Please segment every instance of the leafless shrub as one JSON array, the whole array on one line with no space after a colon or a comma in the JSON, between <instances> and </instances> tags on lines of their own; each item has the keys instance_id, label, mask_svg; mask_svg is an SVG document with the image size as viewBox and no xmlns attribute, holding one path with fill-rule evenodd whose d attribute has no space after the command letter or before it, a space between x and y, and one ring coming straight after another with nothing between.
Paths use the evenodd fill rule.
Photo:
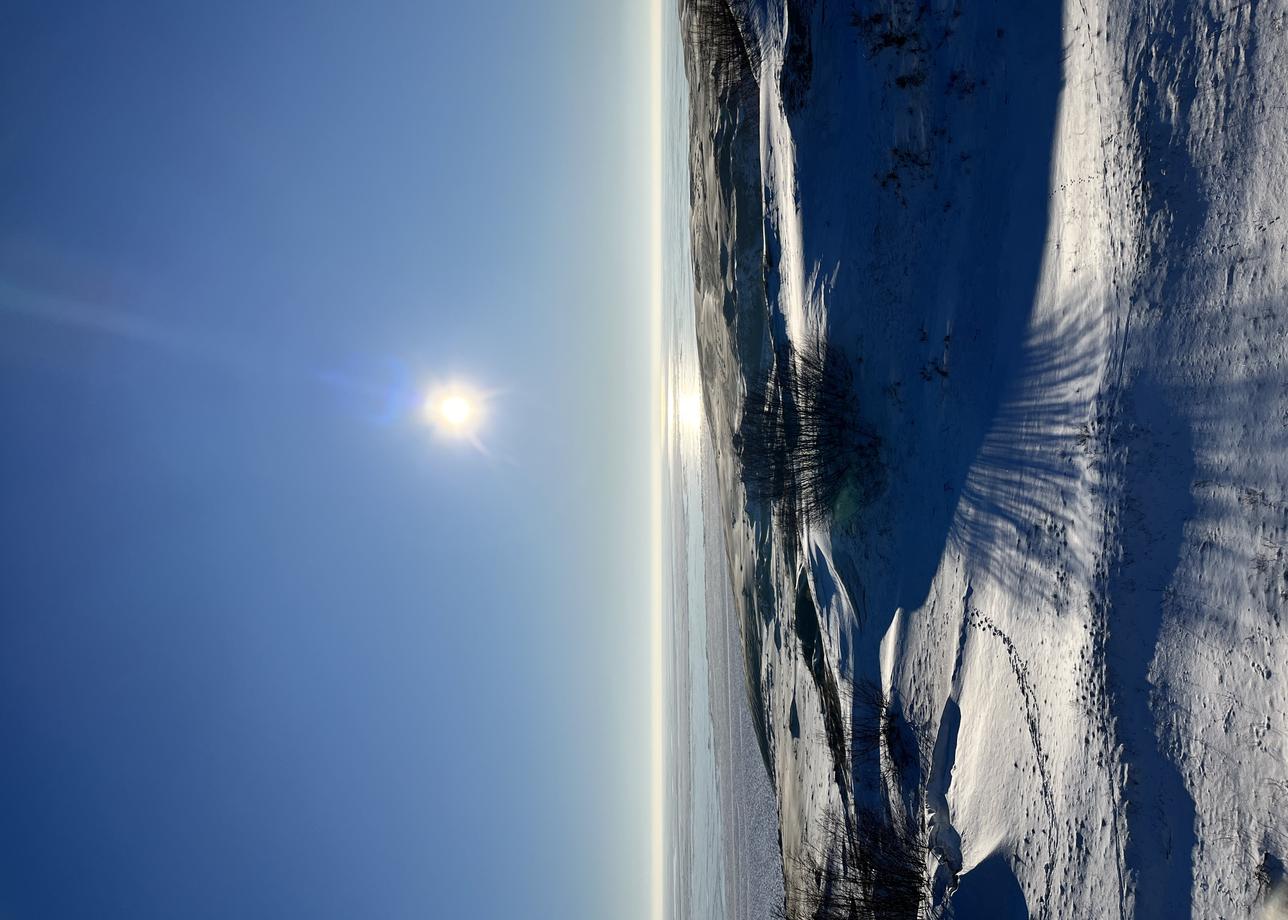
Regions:
<instances>
[{"instance_id":1,"label":"leafless shrub","mask_svg":"<svg viewBox=\"0 0 1288 920\"><path fill-rule=\"evenodd\" d=\"M735 444L741 462L742 478L750 499L771 503L789 531L798 520L819 521L831 517L842 499L856 507L866 503L879 489L882 477L879 459L879 438L861 421L848 362L839 351L822 343L798 350L786 344L778 349L768 376L749 387Z\"/></svg>"},{"instance_id":2,"label":"leafless shrub","mask_svg":"<svg viewBox=\"0 0 1288 920\"><path fill-rule=\"evenodd\" d=\"M855 717L852 733L854 747L857 753L869 756L878 755L883 748L890 748L897 734L894 709L890 698L874 680L862 679L854 684Z\"/></svg>"},{"instance_id":3,"label":"leafless shrub","mask_svg":"<svg viewBox=\"0 0 1288 920\"><path fill-rule=\"evenodd\" d=\"M919 733L902 718L893 698L873 680L861 679L853 685L853 722L851 734L855 755L878 759L881 775L891 790L903 789L918 782L920 777L916 773L909 775L909 768L919 767L921 754Z\"/></svg>"},{"instance_id":4,"label":"leafless shrub","mask_svg":"<svg viewBox=\"0 0 1288 920\"><path fill-rule=\"evenodd\" d=\"M791 874L793 884L783 916L789 920L916 920L923 917L927 901L926 844L920 827L909 817L866 807L848 819L832 813L825 821L823 843L806 851Z\"/></svg>"}]
</instances>

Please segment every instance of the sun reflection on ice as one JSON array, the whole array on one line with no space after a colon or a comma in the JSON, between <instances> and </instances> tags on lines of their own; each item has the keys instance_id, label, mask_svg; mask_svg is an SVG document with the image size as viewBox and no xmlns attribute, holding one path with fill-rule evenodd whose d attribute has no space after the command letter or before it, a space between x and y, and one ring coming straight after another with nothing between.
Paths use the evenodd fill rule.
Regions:
<instances>
[{"instance_id":1,"label":"sun reflection on ice","mask_svg":"<svg viewBox=\"0 0 1288 920\"><path fill-rule=\"evenodd\" d=\"M676 416L678 424L681 430L690 431L697 431L702 427L703 419L703 408L700 394L693 392L682 392L676 398Z\"/></svg>"}]
</instances>

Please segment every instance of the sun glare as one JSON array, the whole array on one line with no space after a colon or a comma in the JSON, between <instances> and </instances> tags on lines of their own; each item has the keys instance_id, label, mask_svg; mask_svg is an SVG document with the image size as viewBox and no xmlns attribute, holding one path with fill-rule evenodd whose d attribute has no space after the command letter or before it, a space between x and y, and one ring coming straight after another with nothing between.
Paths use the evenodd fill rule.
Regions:
<instances>
[{"instance_id":1,"label":"sun glare","mask_svg":"<svg viewBox=\"0 0 1288 920\"><path fill-rule=\"evenodd\" d=\"M452 426L459 427L464 426L469 420L473 414L473 407L468 399L459 395L454 395L446 398L439 404L439 412L445 422Z\"/></svg>"},{"instance_id":2,"label":"sun glare","mask_svg":"<svg viewBox=\"0 0 1288 920\"><path fill-rule=\"evenodd\" d=\"M700 429L702 425L703 413L701 398L696 392L681 393L677 398L676 414L680 427L685 430L692 431Z\"/></svg>"},{"instance_id":3,"label":"sun glare","mask_svg":"<svg viewBox=\"0 0 1288 920\"><path fill-rule=\"evenodd\" d=\"M459 386L431 392L426 399L425 408L427 417L441 433L452 437L473 438L481 421L481 399Z\"/></svg>"}]
</instances>

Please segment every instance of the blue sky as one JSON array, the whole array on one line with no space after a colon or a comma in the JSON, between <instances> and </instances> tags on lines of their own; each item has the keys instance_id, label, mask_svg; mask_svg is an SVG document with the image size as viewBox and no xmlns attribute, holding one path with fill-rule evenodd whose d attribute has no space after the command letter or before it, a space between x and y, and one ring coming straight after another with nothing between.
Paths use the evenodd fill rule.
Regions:
<instances>
[{"instance_id":1,"label":"blue sky","mask_svg":"<svg viewBox=\"0 0 1288 920\"><path fill-rule=\"evenodd\" d=\"M0 918L632 918L647 908L648 620L647 4L621 0L495 3L6 3L0 20L0 478ZM423 386L453 376L495 392L481 437L490 455L433 437L413 410Z\"/></svg>"}]
</instances>

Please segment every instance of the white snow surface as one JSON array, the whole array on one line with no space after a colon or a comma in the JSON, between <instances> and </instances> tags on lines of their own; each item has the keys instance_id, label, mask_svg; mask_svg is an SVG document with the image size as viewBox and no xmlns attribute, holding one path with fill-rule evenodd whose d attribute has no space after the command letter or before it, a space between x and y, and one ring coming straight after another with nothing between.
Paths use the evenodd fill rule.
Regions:
<instances>
[{"instance_id":1,"label":"white snow surface","mask_svg":"<svg viewBox=\"0 0 1288 920\"><path fill-rule=\"evenodd\" d=\"M1288 558L1288 186L1288 9L1268 2L873 0L769 0L735 5L756 64L754 103L718 105L690 61L692 204L698 350L723 511L728 570L740 608L750 698L762 713L790 910L812 881L801 868L826 842L827 815L866 804L911 815L926 846L925 912L933 917L1222 918L1285 916L1283 865L1288 859ZM883 482L859 511L785 533L778 519L745 498L733 445L748 381L762 375L781 336L801 347L822 339L848 358L864 422L880 435ZM865 685L883 689L914 752L903 782L890 782L891 743L863 752L853 741ZM828 740L828 688L819 673L835 679L849 748L841 766ZM820 636L812 659L800 610L816 609Z\"/></svg>"}]
</instances>

